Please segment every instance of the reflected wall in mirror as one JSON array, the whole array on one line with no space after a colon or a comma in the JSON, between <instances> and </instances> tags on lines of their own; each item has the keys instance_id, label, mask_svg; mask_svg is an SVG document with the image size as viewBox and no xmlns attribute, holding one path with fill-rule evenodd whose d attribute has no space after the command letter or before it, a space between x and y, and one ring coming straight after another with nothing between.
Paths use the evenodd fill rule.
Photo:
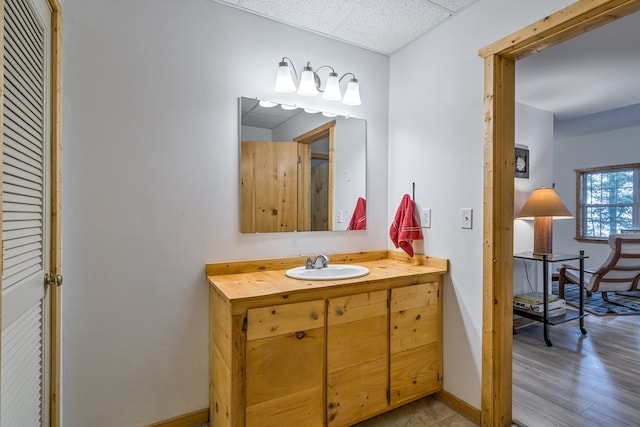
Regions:
<instances>
[{"instance_id":1,"label":"reflected wall in mirror","mask_svg":"<svg viewBox=\"0 0 640 427\"><path fill-rule=\"evenodd\" d=\"M332 231L365 229L366 171L366 120L350 118L318 112L307 112L300 108L290 109L285 105L264 103L256 99L240 97L240 141L241 233L309 231Z\"/></svg>"}]
</instances>

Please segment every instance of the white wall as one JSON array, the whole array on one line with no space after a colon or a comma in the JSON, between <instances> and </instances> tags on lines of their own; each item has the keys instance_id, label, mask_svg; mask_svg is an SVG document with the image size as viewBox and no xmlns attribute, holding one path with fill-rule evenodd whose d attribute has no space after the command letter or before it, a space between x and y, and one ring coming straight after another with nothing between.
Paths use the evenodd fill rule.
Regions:
<instances>
[{"instance_id":1,"label":"white wall","mask_svg":"<svg viewBox=\"0 0 640 427\"><path fill-rule=\"evenodd\" d=\"M64 0L63 95L63 269L65 280L63 292L62 393L64 427L138 426L208 407L208 289L204 274L205 262L379 249L386 248L389 58L248 14L208 0ZM239 232L238 96L248 96L301 105L366 119L368 127L368 230L356 233L277 233L243 236ZM342 73L352 71L359 77L363 105L355 107L292 95L277 95L272 92L278 61L286 54L300 66L309 59L314 65L330 64Z\"/></svg>"},{"instance_id":2,"label":"white wall","mask_svg":"<svg viewBox=\"0 0 640 427\"><path fill-rule=\"evenodd\" d=\"M480 0L391 57L389 165L389 199L388 216L392 216L403 194L411 192L411 183L416 182L416 201L419 207L432 208L432 228L425 230L425 242L415 246L431 255L450 259L450 274L445 281L444 304L444 389L480 409L482 326L482 210L483 174L483 62L477 53L479 49L571 3L567 0L516 1L498 0ZM460 208L474 208L473 229L460 229Z\"/></svg>"},{"instance_id":3,"label":"white wall","mask_svg":"<svg viewBox=\"0 0 640 427\"><path fill-rule=\"evenodd\" d=\"M553 144L554 118L552 113L523 104L517 103L516 108L515 125L516 145L529 147L530 166L529 178L516 178L514 186L514 213L517 214L533 190L542 187L551 187L553 183ZM513 269L514 295L535 291L542 291L542 264L537 261L527 261L520 259L514 259ZM533 221L516 220L514 222L514 253L518 253L533 250ZM516 93L518 83L516 78Z\"/></svg>"},{"instance_id":4,"label":"white wall","mask_svg":"<svg viewBox=\"0 0 640 427\"><path fill-rule=\"evenodd\" d=\"M594 116L583 118L583 129L589 129L590 133L580 132L575 119L573 123L575 130L563 136L556 136L554 147L554 178L558 184L558 194L575 216L576 208L576 178L575 169L633 163L640 163L640 151L637 144L640 139L640 126L625 127L613 130L598 131L593 128ZM599 267L611 251L606 243L588 243L575 241L575 219L562 221L557 221L554 230L554 246L563 252L575 253L581 249L585 250L585 254L590 257L584 262L587 267Z\"/></svg>"}]
</instances>

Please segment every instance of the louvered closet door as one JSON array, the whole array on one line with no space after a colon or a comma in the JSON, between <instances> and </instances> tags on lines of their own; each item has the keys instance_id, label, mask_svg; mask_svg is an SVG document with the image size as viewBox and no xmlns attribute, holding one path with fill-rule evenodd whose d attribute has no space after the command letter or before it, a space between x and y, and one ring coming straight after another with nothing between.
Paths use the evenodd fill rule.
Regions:
<instances>
[{"instance_id":1,"label":"louvered closet door","mask_svg":"<svg viewBox=\"0 0 640 427\"><path fill-rule=\"evenodd\" d=\"M48 234L50 217L49 210L49 88L47 83L49 74L50 30L50 7L41 0L4 0L4 75L2 181L2 233L3 245L2 296L2 336L0 414L0 426L5 427L39 426L48 424L46 371L47 367L48 306L43 278L49 266Z\"/></svg>"}]
</instances>

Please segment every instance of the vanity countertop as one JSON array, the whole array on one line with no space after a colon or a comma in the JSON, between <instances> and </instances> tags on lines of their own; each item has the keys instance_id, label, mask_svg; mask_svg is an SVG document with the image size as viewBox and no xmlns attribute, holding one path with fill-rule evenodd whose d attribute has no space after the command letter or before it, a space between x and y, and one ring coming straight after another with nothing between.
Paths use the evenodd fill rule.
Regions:
<instances>
[{"instance_id":1,"label":"vanity countertop","mask_svg":"<svg viewBox=\"0 0 640 427\"><path fill-rule=\"evenodd\" d=\"M412 259L399 251L375 251L371 252L340 254L330 254L330 264L355 264L367 267L371 272L367 275L351 279L312 281L295 279L284 276L287 269L305 264L306 256L259 260L238 261L207 264L206 275L211 287L228 303L233 307L231 311L238 313L253 306L252 302L278 304L308 300L320 297L327 288L331 288L333 296L342 288L346 294L352 293L356 286L364 292L385 289L392 281L396 287L428 282L440 276L448 271L448 260L416 254Z\"/></svg>"}]
</instances>

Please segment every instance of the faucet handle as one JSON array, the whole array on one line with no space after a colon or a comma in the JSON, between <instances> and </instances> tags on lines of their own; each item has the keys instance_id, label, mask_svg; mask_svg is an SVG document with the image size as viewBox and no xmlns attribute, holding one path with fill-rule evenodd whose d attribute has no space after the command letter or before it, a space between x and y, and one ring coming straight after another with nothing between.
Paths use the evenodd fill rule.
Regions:
<instances>
[{"instance_id":1,"label":"faucet handle","mask_svg":"<svg viewBox=\"0 0 640 427\"><path fill-rule=\"evenodd\" d=\"M326 255L322 254L319 254L316 258L314 265L314 268L318 269L325 268L326 268L329 261L329 259Z\"/></svg>"},{"instance_id":2,"label":"faucet handle","mask_svg":"<svg viewBox=\"0 0 640 427\"><path fill-rule=\"evenodd\" d=\"M305 270L306 269L313 269L314 267L314 263L311 257L309 255L306 260Z\"/></svg>"}]
</instances>

